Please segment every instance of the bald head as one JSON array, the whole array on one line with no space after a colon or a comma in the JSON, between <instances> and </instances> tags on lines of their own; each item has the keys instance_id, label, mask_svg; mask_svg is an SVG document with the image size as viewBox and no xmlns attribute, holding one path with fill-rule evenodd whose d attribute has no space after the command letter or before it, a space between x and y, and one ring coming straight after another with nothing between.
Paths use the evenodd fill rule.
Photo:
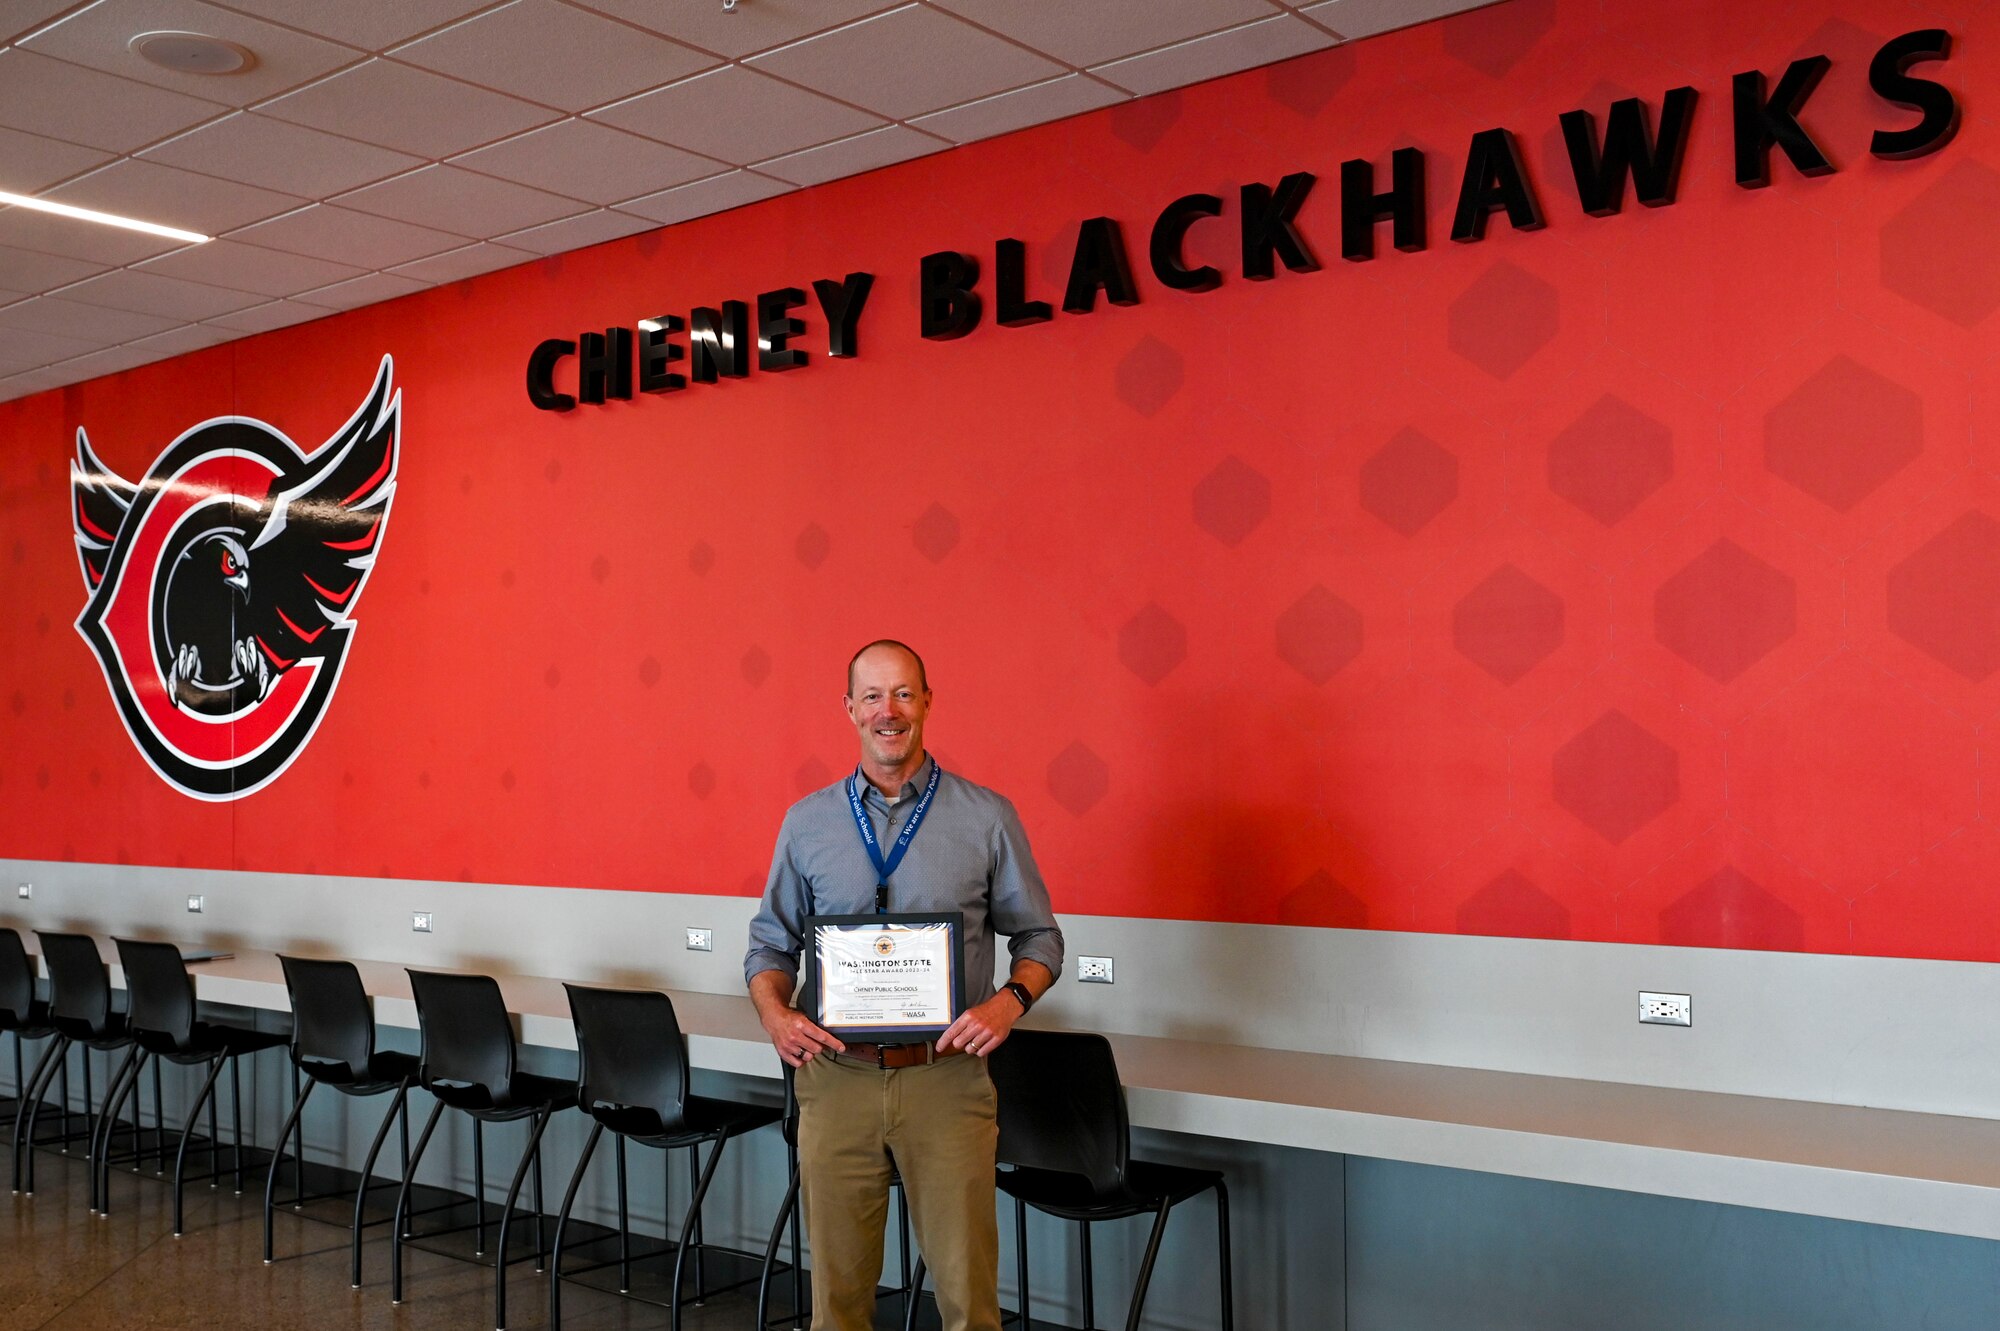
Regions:
<instances>
[{"instance_id":1,"label":"bald head","mask_svg":"<svg viewBox=\"0 0 2000 1331\"><path fill-rule=\"evenodd\" d=\"M847 672L847 694L852 697L856 683L856 669L865 657L892 657L898 653L914 664L916 681L921 691L928 692L927 674L921 657L912 649L900 641L889 639L879 639L865 645L851 657Z\"/></svg>"}]
</instances>

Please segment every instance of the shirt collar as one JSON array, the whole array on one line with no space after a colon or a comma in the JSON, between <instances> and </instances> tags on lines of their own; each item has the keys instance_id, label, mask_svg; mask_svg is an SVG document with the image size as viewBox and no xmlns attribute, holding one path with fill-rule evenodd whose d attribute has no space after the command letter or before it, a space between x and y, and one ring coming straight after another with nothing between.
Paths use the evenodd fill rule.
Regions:
<instances>
[{"instance_id":1,"label":"shirt collar","mask_svg":"<svg viewBox=\"0 0 2000 1331\"><path fill-rule=\"evenodd\" d=\"M935 758L927 752L924 761L898 793L898 808L902 802L919 797L928 783L935 764ZM858 763L852 776L863 795L864 799L871 799L887 807L889 803L877 787L870 782Z\"/></svg>"}]
</instances>

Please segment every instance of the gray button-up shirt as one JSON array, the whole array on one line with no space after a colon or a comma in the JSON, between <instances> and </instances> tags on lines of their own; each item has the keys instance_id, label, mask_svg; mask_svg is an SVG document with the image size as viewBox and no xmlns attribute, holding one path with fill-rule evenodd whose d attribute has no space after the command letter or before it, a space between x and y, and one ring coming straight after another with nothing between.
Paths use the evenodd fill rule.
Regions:
<instances>
[{"instance_id":1,"label":"gray button-up shirt","mask_svg":"<svg viewBox=\"0 0 2000 1331\"><path fill-rule=\"evenodd\" d=\"M946 772L918 831L889 881L888 911L916 913L954 911L963 912L967 1004L974 1005L994 995L995 934L1008 935L1011 957L1039 962L1059 975L1065 946L1024 830L1012 804L996 792ZM750 925L744 979L776 969L796 980L807 915L866 914L875 911L878 876L855 825L843 780L808 795L789 808L781 827L761 907ZM885 856L902 831L931 775L934 759L927 758L893 806L857 770L856 777L865 807Z\"/></svg>"}]
</instances>

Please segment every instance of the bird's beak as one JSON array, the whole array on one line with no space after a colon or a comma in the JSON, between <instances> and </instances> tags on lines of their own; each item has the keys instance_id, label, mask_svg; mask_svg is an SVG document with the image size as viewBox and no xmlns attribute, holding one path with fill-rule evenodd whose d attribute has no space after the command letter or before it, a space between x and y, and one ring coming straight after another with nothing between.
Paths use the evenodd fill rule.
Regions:
<instances>
[{"instance_id":1,"label":"bird's beak","mask_svg":"<svg viewBox=\"0 0 2000 1331\"><path fill-rule=\"evenodd\" d=\"M224 579L226 583L238 591L247 602L249 591L249 580L247 571L241 571Z\"/></svg>"}]
</instances>

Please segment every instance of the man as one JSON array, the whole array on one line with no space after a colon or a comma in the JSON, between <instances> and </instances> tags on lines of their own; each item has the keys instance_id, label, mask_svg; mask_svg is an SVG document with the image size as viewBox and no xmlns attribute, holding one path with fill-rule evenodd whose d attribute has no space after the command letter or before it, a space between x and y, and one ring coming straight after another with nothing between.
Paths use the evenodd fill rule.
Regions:
<instances>
[{"instance_id":1,"label":"man","mask_svg":"<svg viewBox=\"0 0 2000 1331\"><path fill-rule=\"evenodd\" d=\"M845 708L861 742L856 774L807 796L789 809L781 828L761 908L752 923L745 972L751 998L778 1054L795 1072L804 1214L813 1254L813 1331L865 1331L872 1323L893 1164L901 1173L921 1251L932 1271L945 1331L999 1331L995 1197L996 1095L984 1061L1060 972L1064 944L1018 816L1008 800L955 774L942 774L923 748L924 728L932 700L922 660L902 643L884 640L866 645L849 663ZM893 913L959 911L964 915L965 1009L933 1044L845 1044L792 1005L808 915L869 914L879 908ZM993 984L995 934L1010 935L1011 977L997 992ZM871 826L873 845L862 836L861 817Z\"/></svg>"}]
</instances>

